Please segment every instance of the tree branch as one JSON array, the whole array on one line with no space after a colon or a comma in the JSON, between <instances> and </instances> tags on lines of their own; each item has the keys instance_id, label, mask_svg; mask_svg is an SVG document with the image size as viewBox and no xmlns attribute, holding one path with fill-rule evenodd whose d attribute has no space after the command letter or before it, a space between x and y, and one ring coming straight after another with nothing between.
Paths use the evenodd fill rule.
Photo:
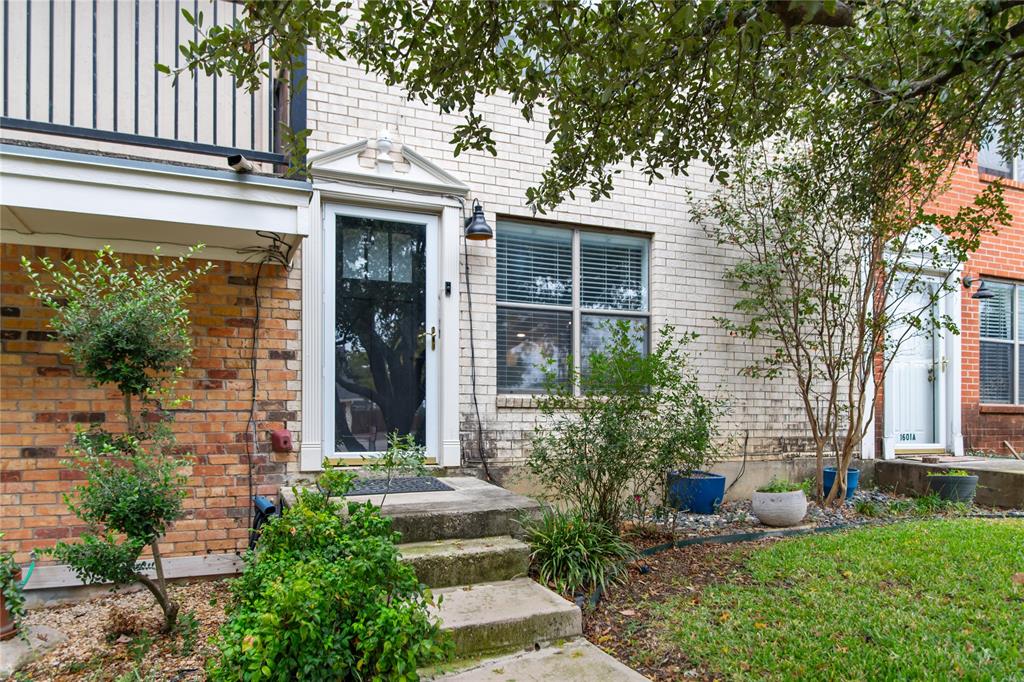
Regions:
<instances>
[{"instance_id":1,"label":"tree branch","mask_svg":"<svg viewBox=\"0 0 1024 682\"><path fill-rule=\"evenodd\" d=\"M912 99L927 93L944 85L965 72L967 62L977 62L979 58L988 56L1004 46L1024 36L1024 19L1007 29L1003 35L1003 39L990 39L981 43L962 60L954 63L947 69L930 77L911 82L905 92L901 95L898 91L888 90L882 93L887 97L895 97L900 96L905 99ZM1024 49L1006 55L1006 59L1012 61L1024 57Z\"/></svg>"},{"instance_id":2,"label":"tree branch","mask_svg":"<svg viewBox=\"0 0 1024 682\"><path fill-rule=\"evenodd\" d=\"M787 29L802 25L810 25L834 28L848 28L854 26L852 6L845 2L837 1L832 11L828 11L823 3L819 3L817 8L813 14L808 15L809 4L787 0L770 0L766 5L766 9L777 16Z\"/></svg>"}]
</instances>

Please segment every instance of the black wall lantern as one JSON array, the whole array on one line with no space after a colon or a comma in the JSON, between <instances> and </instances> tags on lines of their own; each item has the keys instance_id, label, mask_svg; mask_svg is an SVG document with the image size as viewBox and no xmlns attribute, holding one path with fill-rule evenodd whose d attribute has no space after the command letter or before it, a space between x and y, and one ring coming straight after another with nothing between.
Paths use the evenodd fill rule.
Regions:
<instances>
[{"instance_id":1,"label":"black wall lantern","mask_svg":"<svg viewBox=\"0 0 1024 682\"><path fill-rule=\"evenodd\" d=\"M493 230L486 220L480 201L474 198L472 215L465 221L465 238L471 240L489 240L493 238L494 234Z\"/></svg>"},{"instance_id":2,"label":"black wall lantern","mask_svg":"<svg viewBox=\"0 0 1024 682\"><path fill-rule=\"evenodd\" d=\"M980 284L977 291L971 295L972 299L984 300L993 298L995 295L991 290L987 288L985 281L978 278L970 277L963 278L963 284L965 288L970 289L974 283L980 281Z\"/></svg>"}]
</instances>

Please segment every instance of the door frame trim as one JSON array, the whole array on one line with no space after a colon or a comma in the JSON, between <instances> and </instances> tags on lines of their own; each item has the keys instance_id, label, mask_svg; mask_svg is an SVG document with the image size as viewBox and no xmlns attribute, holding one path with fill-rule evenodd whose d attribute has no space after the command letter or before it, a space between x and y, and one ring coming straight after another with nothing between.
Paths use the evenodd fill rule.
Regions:
<instances>
[{"instance_id":1,"label":"door frame trim","mask_svg":"<svg viewBox=\"0 0 1024 682\"><path fill-rule=\"evenodd\" d=\"M431 455L436 457L438 466L456 467L461 465L460 416L461 412L460 369L461 365L459 315L461 298L460 257L462 211L460 198L453 195L426 195L397 189L391 190L345 182L315 179L312 215L315 222L300 254L302 271L302 427L299 466L301 472L321 472L323 456L334 457L333 447L325 447L334 440L325 419L328 409L333 409L333 400L327 400L328 368L326 360L327 282L325 241L326 207L339 205L432 216L438 221L437 268L437 290L432 294L438 298L439 345L437 358L437 393L446 400L437 399L438 440ZM451 295L445 295L445 285L451 282Z\"/></svg>"},{"instance_id":2,"label":"door frame trim","mask_svg":"<svg viewBox=\"0 0 1024 682\"><path fill-rule=\"evenodd\" d=\"M322 423L324 444L333 443L336 414L334 392L335 356L330 350L334 343L332 322L336 313L336 216L341 215L377 220L425 224L425 328L440 326L438 291L440 227L438 217L429 213L369 207L348 203L331 202L323 204L324 235L323 252L324 293L323 302L324 335ZM440 448L438 416L435 412L440 408L439 351L426 345L425 390L424 400L426 404L425 445L428 457L437 458ZM332 459L353 460L352 453L337 452L334 446L325 449L323 456Z\"/></svg>"},{"instance_id":3,"label":"door frame trim","mask_svg":"<svg viewBox=\"0 0 1024 682\"><path fill-rule=\"evenodd\" d=\"M942 444L915 444L908 449L919 449L930 446L941 447L945 452L958 456L964 455L961 404L961 336L939 328L939 347L947 359L947 367L943 375L942 415L938 422L937 427L945 438ZM895 432L893 428L894 416L894 405L891 381L891 375L887 373L884 384L884 419L882 439L882 459L894 459L904 452L897 445ZM962 329L962 288L956 285L952 290L939 300L939 313L947 315L958 329ZM958 267L955 271L948 273L937 272L929 274L940 281L958 282L962 268ZM862 458L874 458L874 438L865 438Z\"/></svg>"}]
</instances>

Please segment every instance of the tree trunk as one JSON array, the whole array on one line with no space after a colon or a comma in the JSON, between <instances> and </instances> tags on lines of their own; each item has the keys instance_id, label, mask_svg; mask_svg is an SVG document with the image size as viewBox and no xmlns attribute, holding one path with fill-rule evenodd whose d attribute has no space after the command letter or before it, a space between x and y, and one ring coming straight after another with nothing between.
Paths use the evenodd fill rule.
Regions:
<instances>
[{"instance_id":1,"label":"tree trunk","mask_svg":"<svg viewBox=\"0 0 1024 682\"><path fill-rule=\"evenodd\" d=\"M151 544L154 561L154 569L157 575L157 582L155 583L146 576L139 575L139 580L154 594L164 613L164 632L170 632L174 627L179 609L179 604L169 598L162 563L162 559L159 549L158 543L155 539Z\"/></svg>"},{"instance_id":2,"label":"tree trunk","mask_svg":"<svg viewBox=\"0 0 1024 682\"><path fill-rule=\"evenodd\" d=\"M126 421L126 431L130 434L134 434L135 430L135 426L132 408L132 398L130 394L126 393L123 394L124 410Z\"/></svg>"}]
</instances>

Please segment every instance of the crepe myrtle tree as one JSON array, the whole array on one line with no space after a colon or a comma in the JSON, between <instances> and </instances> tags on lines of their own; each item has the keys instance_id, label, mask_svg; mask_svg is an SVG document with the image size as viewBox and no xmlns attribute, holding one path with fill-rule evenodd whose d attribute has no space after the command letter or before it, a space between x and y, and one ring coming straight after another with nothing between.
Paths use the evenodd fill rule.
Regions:
<instances>
[{"instance_id":1,"label":"crepe myrtle tree","mask_svg":"<svg viewBox=\"0 0 1024 682\"><path fill-rule=\"evenodd\" d=\"M177 450L162 397L170 408L177 403L170 392L193 353L186 303L192 284L214 266L210 263L191 265L201 245L174 259L162 259L158 250L151 262L128 265L107 246L83 261L70 259L59 265L44 257L37 264L23 258L22 265L34 287L31 295L55 312L49 323L79 371L99 386L112 384L122 393L125 429L117 434L96 425L76 433L68 449L72 457L65 464L84 473L84 482L64 499L70 510L86 523L87 530L76 543L59 542L52 551L54 557L69 564L84 583L141 584L151 592L163 611L165 632L174 627L180 606L168 595L159 542L170 524L182 517L186 478L180 471L190 463ZM152 562L139 561L146 546L152 551ZM152 565L156 580L145 572Z\"/></svg>"},{"instance_id":2,"label":"crepe myrtle tree","mask_svg":"<svg viewBox=\"0 0 1024 682\"><path fill-rule=\"evenodd\" d=\"M610 194L616 176L627 163L653 181L667 174L686 173L696 161L710 167L716 180L726 180L733 150L778 137L813 141L820 132L841 128L851 133L830 151L853 158L865 141L881 153L871 154L875 187L884 188L905 180L906 174L932 168L921 179L938 185L938 173L997 132L1004 152L1018 152L1024 143L1024 3L1020 0L689 0L680 2L548 0L491 0L485 3L444 0L246 0L236 22L213 26L206 15L182 12L198 36L181 44L179 67L157 66L176 78L190 71L229 74L250 91L259 88L269 65L297 66L310 47L329 59L354 62L413 99L465 117L452 131L455 154L471 149L498 153L492 124L477 106L485 97L504 92L526 120L546 123L549 165L537 184L527 191L527 202L542 212L583 188L594 200Z\"/></svg>"},{"instance_id":3,"label":"crepe myrtle tree","mask_svg":"<svg viewBox=\"0 0 1024 682\"><path fill-rule=\"evenodd\" d=\"M792 377L810 429L817 460L817 499L828 503L845 499L847 467L870 430L875 382L880 386L899 349L913 339L928 338L938 330L960 333L949 316L939 312L938 302L960 285L954 274L978 246L981 235L1011 221L998 184L991 185L953 215L929 214L924 208L933 197L912 182L877 197L869 163L841 165L827 149L781 143L738 151L733 161L734 173L727 186L693 203L692 216L740 258L725 274L738 292L733 315L717 319L730 334L762 344L766 353L742 370L751 377ZM823 490L824 453L834 452L838 473L832 490Z\"/></svg>"}]
</instances>

